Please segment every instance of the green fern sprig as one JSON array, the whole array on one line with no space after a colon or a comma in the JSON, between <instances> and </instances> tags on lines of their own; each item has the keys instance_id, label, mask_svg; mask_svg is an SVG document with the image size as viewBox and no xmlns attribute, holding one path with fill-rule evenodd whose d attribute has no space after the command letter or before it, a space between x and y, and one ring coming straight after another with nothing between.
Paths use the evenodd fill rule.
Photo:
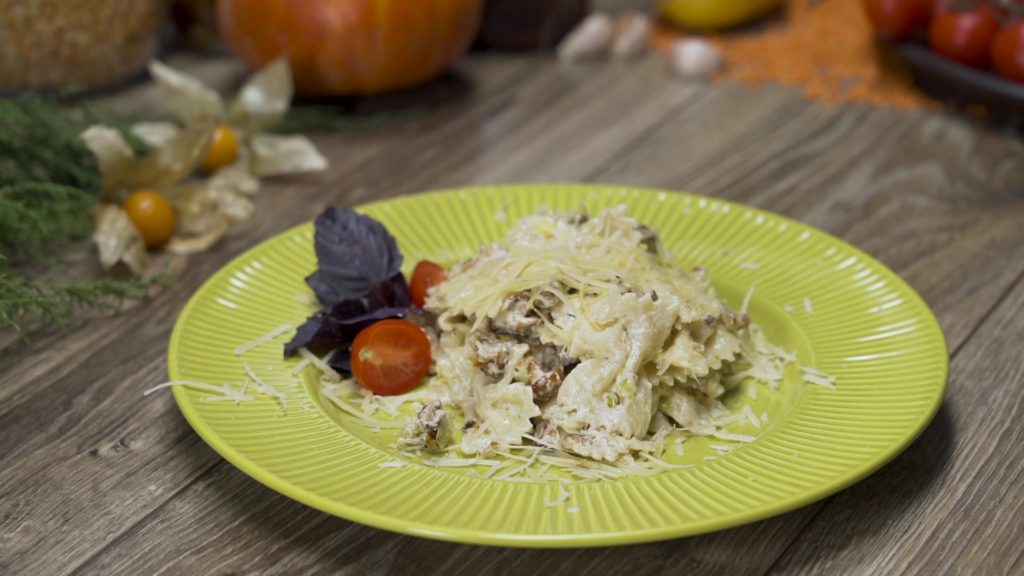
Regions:
<instances>
[{"instance_id":1,"label":"green fern sprig","mask_svg":"<svg viewBox=\"0 0 1024 576\"><path fill-rule=\"evenodd\" d=\"M149 279L102 279L68 282L44 278L47 266L60 261L63 255L81 249L80 239L88 235L93 225L90 209L101 187L101 177L95 156L78 137L92 123L106 123L123 131L128 142L140 153L147 151L146 146L129 132L127 122L96 107L65 108L50 98L24 97L0 102L0 329L12 328L24 337L32 327L44 325L64 325L81 310L116 311L126 300L144 298L151 287L169 282L169 276L162 275Z\"/></svg>"},{"instance_id":2,"label":"green fern sprig","mask_svg":"<svg viewBox=\"0 0 1024 576\"><path fill-rule=\"evenodd\" d=\"M87 235L92 229L92 217L89 209L95 200L91 194L75 187L45 182L23 182L0 186L0 254L8 255L12 260L21 261L46 256L48 247L69 245L74 241Z\"/></svg>"},{"instance_id":3,"label":"green fern sprig","mask_svg":"<svg viewBox=\"0 0 1024 576\"><path fill-rule=\"evenodd\" d=\"M110 312L119 310L125 301L145 298L152 286L168 284L168 277L162 275L153 278L120 280L102 279L76 283L65 283L46 280L32 280L7 271L0 271L0 329L12 328L25 338L30 327L37 324L65 326L70 318L85 309Z\"/></svg>"}]
</instances>

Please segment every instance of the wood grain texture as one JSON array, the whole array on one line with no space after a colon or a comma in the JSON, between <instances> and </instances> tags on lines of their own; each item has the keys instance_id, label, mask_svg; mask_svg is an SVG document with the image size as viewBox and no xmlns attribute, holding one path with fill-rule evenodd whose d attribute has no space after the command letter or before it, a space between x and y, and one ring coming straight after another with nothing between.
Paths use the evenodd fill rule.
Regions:
<instances>
[{"instance_id":1,"label":"wood grain texture","mask_svg":"<svg viewBox=\"0 0 1024 576\"><path fill-rule=\"evenodd\" d=\"M175 287L121 315L88 321L65 333L56 331L36 333L31 343L11 339L0 357L0 521L0 573L58 574L68 571L171 498L219 460L187 427L169 398L145 399L141 391L166 379L166 346L175 318L195 288L226 261L261 239L313 217L328 203L348 204L349 187L330 187L330 175L344 174L381 149L361 151L344 144L331 148L332 172L270 183L256 200L258 216L238 235L227 238L214 251L192 259ZM481 87L511 79L524 68L513 64L507 67L482 66L477 76ZM483 97L465 104L466 114L489 101ZM146 87L139 98L147 98L151 88ZM325 188L334 192L326 198L321 197Z\"/></svg>"},{"instance_id":2,"label":"wood grain texture","mask_svg":"<svg viewBox=\"0 0 1024 576\"><path fill-rule=\"evenodd\" d=\"M1007 417L1021 416L1022 388L996 384L1022 380L1011 352L1024 327L1020 312L1024 259L1024 147L1016 136L940 114L810 105L789 90L689 84L671 80L658 60L567 69L542 56L473 56L461 69L473 88L466 97L410 120L313 136L333 165L320 175L269 181L257 199L257 218L209 253L191 258L176 290L166 291L122 316L92 321L67 333L41 333L30 346L9 339L0 356L0 574L114 573L427 574L628 572L639 574L763 574L772 569L783 573L899 571L936 550L952 572L1020 567L1020 523L1011 523L1024 495L1019 465L998 467L993 458L1020 454L988 447L1020 443L1019 433L999 422L976 420L990 408ZM956 358L949 404L918 444L872 478L827 502L727 532L648 545L596 550L527 551L447 544L394 535L322 514L275 494L223 462L192 433L168 395L143 399L140 391L165 378L164 357L171 326L185 300L211 272L255 242L315 215L327 204L349 205L434 188L491 181L608 181L682 189L747 202L806 221L855 243L891 266L923 294L936 311ZM226 88L243 76L232 62L186 64ZM114 101L127 109L148 110L153 104L152 87L141 87ZM962 541L974 532L997 544L969 548ZM964 515L965 523L942 523L944 514ZM999 511L986 498L1019 503Z\"/></svg>"}]
</instances>

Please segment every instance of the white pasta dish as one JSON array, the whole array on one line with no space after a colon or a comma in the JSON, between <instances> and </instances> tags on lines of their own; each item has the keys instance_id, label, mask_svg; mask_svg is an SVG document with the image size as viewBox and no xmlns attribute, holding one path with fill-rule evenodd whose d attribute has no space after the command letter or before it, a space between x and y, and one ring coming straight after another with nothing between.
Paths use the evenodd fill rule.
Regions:
<instances>
[{"instance_id":1,"label":"white pasta dish","mask_svg":"<svg viewBox=\"0 0 1024 576\"><path fill-rule=\"evenodd\" d=\"M714 435L736 417L721 400L746 380L775 389L783 381L786 365L796 358L767 341L761 329L746 315L746 304L734 311L721 301L701 268L688 272L672 264L660 245L656 233L628 216L622 206L603 211L591 218L581 214L539 213L519 220L503 240L481 248L475 256L451 268L447 280L429 290L425 309L437 317L428 322L435 372L428 385L429 402L409 422L397 445L405 450L449 451L481 458L530 446L614 465L654 459L662 452L666 435L679 428L693 435Z\"/></svg>"}]
</instances>

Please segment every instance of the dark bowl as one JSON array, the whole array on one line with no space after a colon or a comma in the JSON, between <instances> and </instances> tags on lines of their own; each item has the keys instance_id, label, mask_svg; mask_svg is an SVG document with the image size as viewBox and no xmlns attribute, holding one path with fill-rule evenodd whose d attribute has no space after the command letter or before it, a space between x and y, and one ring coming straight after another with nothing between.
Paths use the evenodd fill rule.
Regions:
<instances>
[{"instance_id":1,"label":"dark bowl","mask_svg":"<svg viewBox=\"0 0 1024 576\"><path fill-rule=\"evenodd\" d=\"M932 51L921 40L889 41L890 46L906 61L917 84L928 94L938 99L951 101L967 105L983 105L992 113L1020 117L1024 117L1024 84L1004 79L992 71L976 69L956 62Z\"/></svg>"}]
</instances>

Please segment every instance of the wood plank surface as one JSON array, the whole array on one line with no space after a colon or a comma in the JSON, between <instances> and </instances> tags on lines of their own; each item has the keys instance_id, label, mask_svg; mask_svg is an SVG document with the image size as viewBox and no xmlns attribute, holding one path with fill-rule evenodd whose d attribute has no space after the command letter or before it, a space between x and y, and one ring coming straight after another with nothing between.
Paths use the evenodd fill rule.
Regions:
<instances>
[{"instance_id":1,"label":"wood plank surface","mask_svg":"<svg viewBox=\"0 0 1024 576\"><path fill-rule=\"evenodd\" d=\"M668 77L660 60L566 69L542 55L473 55L460 68L471 89L466 96L416 117L386 125L313 135L333 165L323 174L268 182L257 200L257 217L211 252L191 258L176 287L122 315L34 336L31 345L9 339L0 351L0 574L416 573L429 574L626 572L644 574L883 573L929 567L957 572L1020 568L1020 522L1012 522L1023 498L1018 431L1009 424L1021 416L1021 374L1014 347L1021 340L1024 260L1024 146L1018 136L943 113L890 111L861 106L829 108L808 104L792 91L683 83ZM523 551L441 543L390 534L319 513L268 490L218 458L188 427L168 394L144 399L140 391L165 379L164 359L170 329L185 300L215 269L260 239L310 218L328 204L349 205L433 188L505 181L598 181L682 189L750 203L808 222L856 244L901 273L933 306L955 355L949 403L919 442L883 471L836 497L776 518L716 534L646 545L594 550ZM195 64L201 75L227 87L243 77L235 63ZM144 86L114 100L125 109L151 110L153 89ZM1000 467L1000 457L1018 460ZM977 535L985 545L966 543Z\"/></svg>"},{"instance_id":2,"label":"wood plank surface","mask_svg":"<svg viewBox=\"0 0 1024 576\"><path fill-rule=\"evenodd\" d=\"M184 423L169 397L142 399L141 391L166 379L166 347L175 318L192 292L222 264L259 240L313 217L328 203L351 204L345 199L351 189L335 186L336 192L322 197L324 189L331 190L330 177L343 175L375 152L351 155L348 142L336 146L320 143L333 162L330 173L268 184L256 200L258 216L239 235L227 239L212 252L192 258L175 289L166 290L135 310L112 318L94 320L67 333L56 331L34 335L31 343L14 340L7 345L0 360L2 386L0 412L0 525L5 536L0 539L0 573L13 572L58 574L68 571L161 505L220 460ZM495 67L481 61L476 79L482 89L501 83L524 71L521 66ZM486 97L465 103L467 115L488 102ZM69 527L76 537L67 538Z\"/></svg>"}]
</instances>

